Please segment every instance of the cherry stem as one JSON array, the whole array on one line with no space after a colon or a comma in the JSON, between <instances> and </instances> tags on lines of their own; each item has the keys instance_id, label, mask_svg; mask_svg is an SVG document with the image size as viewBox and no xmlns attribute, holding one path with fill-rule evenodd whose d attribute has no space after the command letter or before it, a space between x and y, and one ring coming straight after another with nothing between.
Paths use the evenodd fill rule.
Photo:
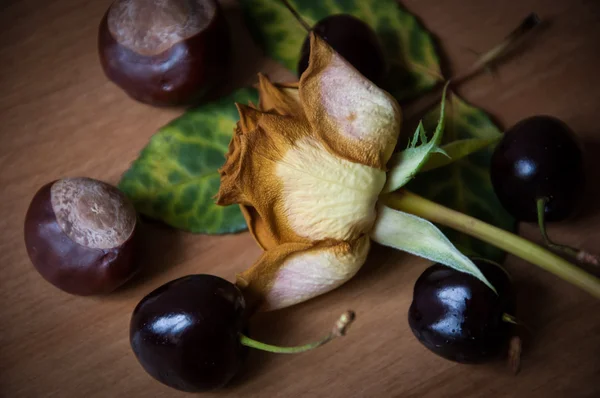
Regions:
<instances>
[{"instance_id":1,"label":"cherry stem","mask_svg":"<svg viewBox=\"0 0 600 398\"><path fill-rule=\"evenodd\" d=\"M588 273L546 249L517 235L431 201L427 199L405 190L401 190L380 197L384 204L394 209L412 214L428 220L454 229L493 245L505 251L521 258L547 271L580 288L595 297L600 299L600 279Z\"/></svg>"},{"instance_id":2,"label":"cherry stem","mask_svg":"<svg viewBox=\"0 0 600 398\"><path fill-rule=\"evenodd\" d=\"M514 316L507 313L503 313L502 316L502 321L508 323L514 324L514 325L522 327L528 331L533 336L533 332L531 328Z\"/></svg>"},{"instance_id":3,"label":"cherry stem","mask_svg":"<svg viewBox=\"0 0 600 398\"><path fill-rule=\"evenodd\" d=\"M523 19L519 26L503 39L504 40L480 56L474 64L466 71L455 77L448 79L450 86L456 87L470 80L484 71L488 70L491 65L507 54L530 32L542 22L537 13L532 13ZM413 103L404 111L406 120L423 113L439 103L441 96L441 91L444 86L438 85L437 89L421 97Z\"/></svg>"},{"instance_id":4,"label":"cherry stem","mask_svg":"<svg viewBox=\"0 0 600 398\"><path fill-rule=\"evenodd\" d=\"M537 199L536 203L537 205L537 209L538 223L542 237L546 246L553 250L566 255L582 263L599 266L599 259L591 253L564 245L557 244L550 240L547 234L545 219L545 209L549 198L543 197Z\"/></svg>"},{"instance_id":5,"label":"cherry stem","mask_svg":"<svg viewBox=\"0 0 600 398\"><path fill-rule=\"evenodd\" d=\"M295 18L303 27L306 31L310 33L311 29L310 25L304 20L293 6L286 0L281 0L284 5L292 14Z\"/></svg>"},{"instance_id":6,"label":"cherry stem","mask_svg":"<svg viewBox=\"0 0 600 398\"><path fill-rule=\"evenodd\" d=\"M355 313L352 311L346 311L337 321L330 333L323 338L321 340L303 345L290 347L284 347L272 345L257 341L242 334L240 334L240 344L253 348L273 353L291 354L300 353L312 350L321 346L333 340L338 337L344 336L355 318Z\"/></svg>"},{"instance_id":7,"label":"cherry stem","mask_svg":"<svg viewBox=\"0 0 600 398\"><path fill-rule=\"evenodd\" d=\"M521 325L521 324L517 319L517 318L512 315L505 313L502 316L502 321L505 322L517 325Z\"/></svg>"}]
</instances>

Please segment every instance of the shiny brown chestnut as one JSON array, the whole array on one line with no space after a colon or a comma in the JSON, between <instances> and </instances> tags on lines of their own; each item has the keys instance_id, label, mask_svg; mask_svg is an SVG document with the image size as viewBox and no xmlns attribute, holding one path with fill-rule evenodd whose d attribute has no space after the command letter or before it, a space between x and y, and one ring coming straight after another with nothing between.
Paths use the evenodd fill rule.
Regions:
<instances>
[{"instance_id":1,"label":"shiny brown chestnut","mask_svg":"<svg viewBox=\"0 0 600 398\"><path fill-rule=\"evenodd\" d=\"M37 270L48 282L68 293L81 296L109 293L127 281L134 275L138 268L134 259L134 248L138 229L137 215L133 206L121 191L109 184L93 179L82 177L59 179L40 188L33 198L26 214L24 230L25 244L30 259Z\"/></svg>"},{"instance_id":2,"label":"shiny brown chestnut","mask_svg":"<svg viewBox=\"0 0 600 398\"><path fill-rule=\"evenodd\" d=\"M116 0L108 9L99 25L98 46L101 65L107 77L135 100L155 106L186 105L200 100L225 79L230 59L231 43L229 28L217 0Z\"/></svg>"}]
</instances>

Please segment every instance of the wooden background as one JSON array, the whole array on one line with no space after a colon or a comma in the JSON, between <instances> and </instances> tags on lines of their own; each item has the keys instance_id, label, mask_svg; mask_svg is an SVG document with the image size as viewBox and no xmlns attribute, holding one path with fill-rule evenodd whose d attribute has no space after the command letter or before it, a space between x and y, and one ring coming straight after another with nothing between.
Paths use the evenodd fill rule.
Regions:
<instances>
[{"instance_id":1,"label":"wooden background","mask_svg":"<svg viewBox=\"0 0 600 398\"><path fill-rule=\"evenodd\" d=\"M138 365L128 344L128 322L133 307L146 293L165 282L189 273L213 273L229 279L249 265L260 252L248 234L221 237L193 236L154 225L146 234L153 252L144 254L144 272L139 278L106 298L83 298L66 295L41 279L27 259L22 236L24 215L32 195L43 183L65 176L84 175L114 183L158 128L180 113L180 109L157 110L130 100L102 75L96 52L97 25L110 0L2 0L0 7L0 279L0 397L174 397L187 396L153 381ZM359 275L337 291L293 308L258 316L252 325L256 337L281 344L305 342L321 335L344 309L354 308L359 316L348 336L311 353L294 356L278 356L254 352L249 358L245 372L230 388L204 396L251 397L587 397L600 396L600 303L577 289L523 261L510 257L506 263L519 285L520 316L535 332L524 355L522 373L513 377L502 362L480 366L456 365L427 352L410 333L406 318L414 282L428 262L376 246ZM600 248L600 190L597 185L600 160L600 2L596 0L445 1L435 0L405 0L405 4L439 37L453 71L460 72L475 60L471 50L484 51L497 42L532 10L550 22L520 55L501 67L496 77L482 76L460 88L463 97L493 114L504 128L533 113L551 114L566 120L585 142L589 157L587 207L580 217L551 227L550 234L563 242L592 249ZM240 26L235 31L237 72L230 85L252 82L259 69L282 79L291 77L262 57ZM231 24L241 23L233 2L226 2ZM522 225L520 233L537 241L536 228Z\"/></svg>"}]
</instances>

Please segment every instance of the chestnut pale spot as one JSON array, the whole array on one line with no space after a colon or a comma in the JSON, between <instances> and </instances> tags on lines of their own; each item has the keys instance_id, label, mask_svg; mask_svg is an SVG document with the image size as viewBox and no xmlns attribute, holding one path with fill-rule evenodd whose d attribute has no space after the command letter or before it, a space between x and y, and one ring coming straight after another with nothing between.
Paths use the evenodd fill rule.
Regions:
<instances>
[{"instance_id":1,"label":"chestnut pale spot","mask_svg":"<svg viewBox=\"0 0 600 398\"><path fill-rule=\"evenodd\" d=\"M108 27L116 41L141 55L157 55L167 50L177 43L193 36L208 26L217 11L214 2L202 0L117 0L111 7L108 14Z\"/></svg>"},{"instance_id":2,"label":"chestnut pale spot","mask_svg":"<svg viewBox=\"0 0 600 398\"><path fill-rule=\"evenodd\" d=\"M102 182L87 178L67 178L55 182L51 189L51 202L58 224L67 236L76 243L86 247L100 249L108 249L120 246L129 238L133 231L136 223L135 211L132 206L118 189Z\"/></svg>"}]
</instances>

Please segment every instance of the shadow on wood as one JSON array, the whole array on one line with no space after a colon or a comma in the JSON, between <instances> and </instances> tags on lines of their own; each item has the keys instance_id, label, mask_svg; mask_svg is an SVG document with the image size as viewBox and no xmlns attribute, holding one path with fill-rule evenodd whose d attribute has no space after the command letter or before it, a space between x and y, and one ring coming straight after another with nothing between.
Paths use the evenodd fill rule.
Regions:
<instances>
[{"instance_id":1,"label":"shadow on wood","mask_svg":"<svg viewBox=\"0 0 600 398\"><path fill-rule=\"evenodd\" d=\"M583 140L582 147L585 164L584 168L585 172L585 184L586 184L579 210L575 216L573 221L580 221L588 218L598 213L600 209L600 186L594 182L600 180L600 141Z\"/></svg>"},{"instance_id":2,"label":"shadow on wood","mask_svg":"<svg viewBox=\"0 0 600 398\"><path fill-rule=\"evenodd\" d=\"M551 297L548 286L534 278L528 273L524 276L516 270L515 272L511 272L516 293L517 310L515 315L522 326L517 326L515 330L523 340L523 356L526 357L528 351L534 350L536 342L535 336L544 326L545 322L543 312L539 310L546 305ZM523 264L528 266L531 264Z\"/></svg>"},{"instance_id":3,"label":"shadow on wood","mask_svg":"<svg viewBox=\"0 0 600 398\"><path fill-rule=\"evenodd\" d=\"M154 278L159 274L180 263L180 257L183 252L182 247L183 245L181 232L174 229L162 223L142 218L140 225L140 234L138 243L141 247L137 251L140 270L132 279L122 286L115 292L118 296L126 294Z\"/></svg>"}]
</instances>

